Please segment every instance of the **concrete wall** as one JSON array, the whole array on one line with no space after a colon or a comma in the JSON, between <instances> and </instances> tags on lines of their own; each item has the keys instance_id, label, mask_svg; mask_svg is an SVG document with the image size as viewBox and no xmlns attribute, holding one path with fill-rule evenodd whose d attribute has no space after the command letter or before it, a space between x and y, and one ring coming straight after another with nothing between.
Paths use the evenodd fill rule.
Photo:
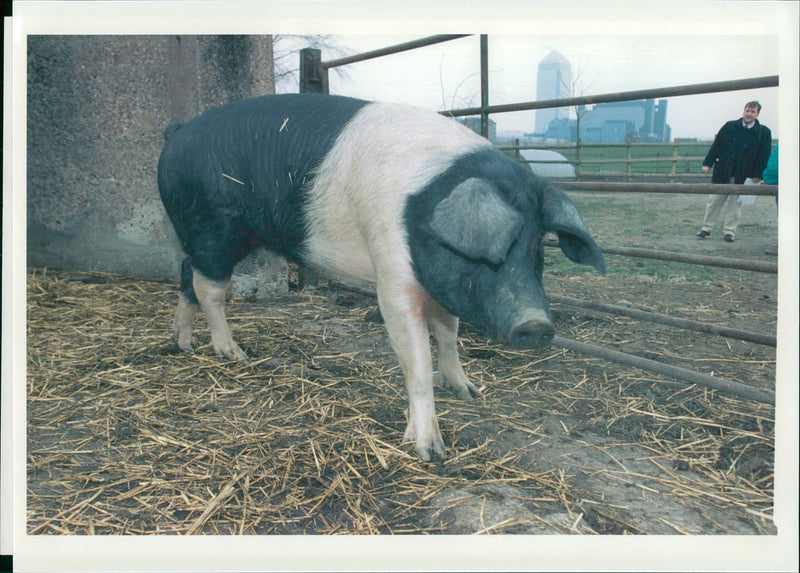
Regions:
<instances>
[{"instance_id":1,"label":"concrete wall","mask_svg":"<svg viewBox=\"0 0 800 573\"><path fill-rule=\"evenodd\" d=\"M163 129L171 122L185 120L222 103L274 92L272 45L271 36L29 36L28 41L28 155L27 159L28 265L65 269L93 270L149 276L176 276L183 256L158 195L156 168L163 141ZM253 265L272 274L285 272L285 262L266 260L263 253ZM272 277L280 285L282 277Z\"/></svg>"}]
</instances>

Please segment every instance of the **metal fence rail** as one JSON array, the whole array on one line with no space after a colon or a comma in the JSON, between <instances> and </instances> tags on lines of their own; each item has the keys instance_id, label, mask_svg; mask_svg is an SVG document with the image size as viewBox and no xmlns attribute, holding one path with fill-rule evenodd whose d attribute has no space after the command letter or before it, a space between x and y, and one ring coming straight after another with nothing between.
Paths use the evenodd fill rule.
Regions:
<instances>
[{"instance_id":1,"label":"metal fence rail","mask_svg":"<svg viewBox=\"0 0 800 573\"><path fill-rule=\"evenodd\" d=\"M458 39L469 36L469 34L462 34L460 35L434 35L411 41L357 54L323 62L318 65L325 69L329 69L363 61L403 52Z\"/></svg>"},{"instance_id":2,"label":"metal fence rail","mask_svg":"<svg viewBox=\"0 0 800 573\"><path fill-rule=\"evenodd\" d=\"M604 246L600 248L603 253L639 258L644 258L654 260L660 260L738 270L776 274L778 270L777 263L752 260L723 258L672 252L629 247Z\"/></svg>"},{"instance_id":3,"label":"metal fence rail","mask_svg":"<svg viewBox=\"0 0 800 573\"><path fill-rule=\"evenodd\" d=\"M579 353L630 366L640 369L702 386L707 387L748 399L771 405L775 405L775 395L757 388L717 376L712 376L664 363L599 346L580 342L556 336L551 343L555 346Z\"/></svg>"},{"instance_id":4,"label":"metal fence rail","mask_svg":"<svg viewBox=\"0 0 800 573\"><path fill-rule=\"evenodd\" d=\"M476 107L448 110L440 113L454 117L477 115L483 112L490 113L501 113L574 106L580 105L649 99L744 90L779 86L779 76L775 75L746 79L705 83L663 88L655 88L595 95L497 105L485 107Z\"/></svg>"},{"instance_id":5,"label":"metal fence rail","mask_svg":"<svg viewBox=\"0 0 800 573\"><path fill-rule=\"evenodd\" d=\"M552 303L562 304L579 308L630 317L635 319L698 332L707 333L773 347L777 347L777 337L749 331L724 327L704 322L690 320L621 306L558 295L551 295L549 298Z\"/></svg>"},{"instance_id":6,"label":"metal fence rail","mask_svg":"<svg viewBox=\"0 0 800 573\"><path fill-rule=\"evenodd\" d=\"M327 61L321 61L321 51L317 49L302 49L300 55L301 63L301 92L305 91L329 93L329 77L328 70L350 64L386 56L458 39L469 36L469 33L459 35L434 35L403 43Z\"/></svg>"},{"instance_id":7,"label":"metal fence rail","mask_svg":"<svg viewBox=\"0 0 800 573\"><path fill-rule=\"evenodd\" d=\"M699 167L705 156L705 151L700 154L699 147L708 148L712 142L682 141L676 139L672 142L637 142L629 134L625 143L585 143L579 139L576 143L562 144L521 144L519 139L515 139L509 144L498 144L497 148L521 163L529 165L559 165L570 164L574 169L574 175L550 175L555 180L570 179L603 181L621 180L656 180L667 179L671 182L698 179L708 180L708 175L697 170L693 172L688 165L693 164ZM546 159L527 159L522 152L527 150L544 151L562 151L572 156ZM586 159L585 154L595 154L599 152L598 158ZM777 140L773 140L773 149L777 144ZM682 156L681 150L689 150ZM678 170L679 165L684 167L683 171ZM603 170L604 166L612 169ZM662 165L668 169L661 169Z\"/></svg>"},{"instance_id":8,"label":"metal fence rail","mask_svg":"<svg viewBox=\"0 0 800 573\"><path fill-rule=\"evenodd\" d=\"M559 180L557 184L561 189L576 191L589 191L618 193L654 193L677 194L713 194L771 196L777 196L779 186L763 184L746 186L729 184L695 183L645 183L623 182L602 182L563 180Z\"/></svg>"},{"instance_id":9,"label":"metal fence rail","mask_svg":"<svg viewBox=\"0 0 800 573\"><path fill-rule=\"evenodd\" d=\"M714 257L708 256L631 247L607 246L600 246L600 250L605 254L609 254L654 260L658 260L738 270L775 274L779 271L777 263L759 261L747 259L735 259L723 257ZM542 244L547 247L559 248L559 244L555 241L545 239Z\"/></svg>"}]
</instances>

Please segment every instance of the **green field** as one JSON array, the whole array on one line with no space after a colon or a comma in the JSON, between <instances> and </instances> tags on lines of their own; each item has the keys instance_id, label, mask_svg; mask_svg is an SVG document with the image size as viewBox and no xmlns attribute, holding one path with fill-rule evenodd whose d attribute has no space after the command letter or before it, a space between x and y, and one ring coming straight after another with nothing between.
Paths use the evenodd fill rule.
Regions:
<instances>
[{"instance_id":1,"label":"green field","mask_svg":"<svg viewBox=\"0 0 800 573\"><path fill-rule=\"evenodd\" d=\"M662 144L642 144L629 146L582 146L581 151L580 175L589 175L601 172L615 171L622 175L627 174L627 160L629 152L632 160L631 173L638 176L653 175L667 176L671 173L674 145L670 143ZM699 142L690 144L680 144L678 148L676 171L676 175L702 175L701 164L710 146L711 142ZM577 150L573 148L556 150L572 162L576 162ZM612 163L592 163L596 161L615 161ZM654 158L658 161L641 161Z\"/></svg>"},{"instance_id":2,"label":"green field","mask_svg":"<svg viewBox=\"0 0 800 573\"><path fill-rule=\"evenodd\" d=\"M569 191L568 195L574 200L592 234L601 246L631 247L725 258L777 262L777 257L765 255L764 250L777 245L777 211L773 197L758 197L753 207L745 207L735 243L723 242L721 230L716 228L708 239L700 240L694 237L702 222L707 195L601 193ZM776 281L776 275L762 273L606 254L608 273L656 282L706 283L710 281ZM572 275L595 271L571 262L556 248L545 248L546 272L555 275Z\"/></svg>"},{"instance_id":3,"label":"green field","mask_svg":"<svg viewBox=\"0 0 800 573\"><path fill-rule=\"evenodd\" d=\"M675 161L675 177L679 179L684 178L695 179L701 183L706 176L710 182L710 176L702 173L702 162L711 145L712 141L677 143L677 154L673 143L634 143L629 146L625 144L593 144L580 146L580 168L577 164L578 151L574 145L563 145L524 147L522 149L545 149L554 151L562 155L575 167L579 177L657 177L661 178L670 176ZM515 157L515 151L510 146L503 144L503 151L511 157ZM774 140L773 147L778 142ZM630 157L630 172L628 163Z\"/></svg>"}]
</instances>

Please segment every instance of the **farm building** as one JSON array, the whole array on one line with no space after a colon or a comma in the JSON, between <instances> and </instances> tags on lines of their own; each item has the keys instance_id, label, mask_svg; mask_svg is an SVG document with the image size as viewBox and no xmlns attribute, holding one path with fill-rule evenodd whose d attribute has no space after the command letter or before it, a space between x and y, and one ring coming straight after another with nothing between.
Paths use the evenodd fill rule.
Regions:
<instances>
[{"instance_id":1,"label":"farm building","mask_svg":"<svg viewBox=\"0 0 800 573\"><path fill-rule=\"evenodd\" d=\"M576 176L574 168L563 155L557 152L549 150L519 150L525 161L548 161L552 163L528 163L532 170L539 176L556 179L575 178Z\"/></svg>"}]
</instances>

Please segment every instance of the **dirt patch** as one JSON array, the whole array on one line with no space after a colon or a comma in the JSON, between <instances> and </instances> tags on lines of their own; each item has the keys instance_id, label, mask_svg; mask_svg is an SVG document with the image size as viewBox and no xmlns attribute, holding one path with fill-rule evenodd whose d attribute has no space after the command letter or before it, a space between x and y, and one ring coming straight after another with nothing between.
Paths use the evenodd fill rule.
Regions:
<instances>
[{"instance_id":1,"label":"dirt patch","mask_svg":"<svg viewBox=\"0 0 800 573\"><path fill-rule=\"evenodd\" d=\"M488 343L482 335L463 327L459 343L465 369L485 395L468 403L437 389L437 410L449 457L440 463L422 463L402 440L407 406L402 377L371 298L324 285L275 299L265 306L236 298L227 307L234 336L251 358L249 365L223 361L214 357L204 319L198 320L196 352L180 353L170 337L177 283L99 274L31 270L28 284L28 532L32 534L325 534L480 533L649 534L773 534L774 408L559 349L516 351ZM545 278L550 293L601 300L758 332L775 332L776 304L774 276L752 280L722 277L702 284L607 274L549 274ZM553 305L559 334L720 376L775 392L775 348Z\"/></svg>"}]
</instances>

